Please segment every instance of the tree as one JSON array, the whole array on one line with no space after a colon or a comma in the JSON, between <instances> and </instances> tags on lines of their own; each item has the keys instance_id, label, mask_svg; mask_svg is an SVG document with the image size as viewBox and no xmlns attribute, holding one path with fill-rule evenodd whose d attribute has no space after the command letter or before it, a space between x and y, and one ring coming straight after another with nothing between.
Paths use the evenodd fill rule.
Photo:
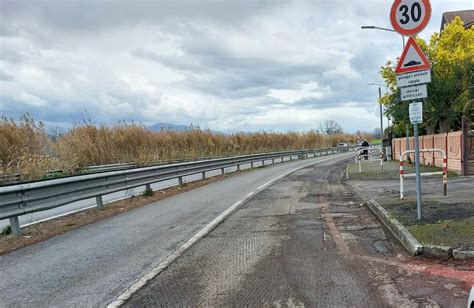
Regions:
<instances>
[{"instance_id":1,"label":"tree","mask_svg":"<svg viewBox=\"0 0 474 308\"><path fill-rule=\"evenodd\" d=\"M332 120L327 120L319 123L319 130L322 134L326 135L330 135L339 134L343 133L343 130L341 126L336 122Z\"/></svg>"},{"instance_id":2,"label":"tree","mask_svg":"<svg viewBox=\"0 0 474 308\"><path fill-rule=\"evenodd\" d=\"M463 108L474 96L474 27L464 30L463 21L457 16L440 34L434 33L428 43L419 37L415 39L428 58L432 66L432 81L428 86L429 97L424 100L423 110L424 114L424 122L419 129L429 134L446 132L450 130L460 130L460 122ZM392 117L394 124L392 128L395 135L402 135L407 124L409 124L408 107L409 102L401 102L396 86L396 76L394 71L396 63L389 61L380 71L382 77L388 86L390 91L379 100L386 106L386 113ZM471 121L474 120L471 113Z\"/></svg>"}]
</instances>

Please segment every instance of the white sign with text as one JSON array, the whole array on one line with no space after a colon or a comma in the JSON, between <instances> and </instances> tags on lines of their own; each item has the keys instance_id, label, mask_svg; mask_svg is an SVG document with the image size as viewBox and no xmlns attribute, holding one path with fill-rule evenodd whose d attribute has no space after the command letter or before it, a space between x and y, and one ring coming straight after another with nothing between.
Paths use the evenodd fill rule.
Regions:
<instances>
[{"instance_id":1,"label":"white sign with text","mask_svg":"<svg viewBox=\"0 0 474 308\"><path fill-rule=\"evenodd\" d=\"M409 115L411 124L419 124L423 122L423 109L422 102L414 102L409 105Z\"/></svg>"},{"instance_id":2,"label":"white sign with text","mask_svg":"<svg viewBox=\"0 0 474 308\"><path fill-rule=\"evenodd\" d=\"M420 85L408 87L400 88L401 97L401 101L406 101L419 99L428 97L427 87L427 84L422 84Z\"/></svg>"},{"instance_id":3,"label":"white sign with text","mask_svg":"<svg viewBox=\"0 0 474 308\"><path fill-rule=\"evenodd\" d=\"M397 87L400 88L412 86L429 83L431 82L431 70L423 70L425 71L420 71L409 73L397 75L396 80Z\"/></svg>"}]
</instances>

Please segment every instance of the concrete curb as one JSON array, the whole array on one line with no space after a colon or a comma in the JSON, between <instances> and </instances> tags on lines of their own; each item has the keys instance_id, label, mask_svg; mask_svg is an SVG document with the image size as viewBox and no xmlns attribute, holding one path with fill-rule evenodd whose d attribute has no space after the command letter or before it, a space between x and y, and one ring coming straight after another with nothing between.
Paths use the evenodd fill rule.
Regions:
<instances>
[{"instance_id":1,"label":"concrete curb","mask_svg":"<svg viewBox=\"0 0 474 308\"><path fill-rule=\"evenodd\" d=\"M429 245L424 245L423 247L422 254L427 257L437 259L442 259L446 260L453 257L453 249L450 247L445 246Z\"/></svg>"},{"instance_id":2,"label":"concrete curb","mask_svg":"<svg viewBox=\"0 0 474 308\"><path fill-rule=\"evenodd\" d=\"M380 220L399 241L413 256L421 255L425 257L436 259L442 259L446 260L452 258L456 260L474 260L474 251L462 251L454 249L452 247L432 245L422 245L399 221L392 217L390 215L378 202L373 199L367 202L369 208Z\"/></svg>"},{"instance_id":3,"label":"concrete curb","mask_svg":"<svg viewBox=\"0 0 474 308\"><path fill-rule=\"evenodd\" d=\"M423 247L409 231L397 220L391 217L387 211L376 201L373 199L367 202L369 208L380 220L390 231L409 252L414 256L420 255L423 251Z\"/></svg>"},{"instance_id":4,"label":"concrete curb","mask_svg":"<svg viewBox=\"0 0 474 308\"><path fill-rule=\"evenodd\" d=\"M474 260L474 251L467 251L453 250L453 258L456 260Z\"/></svg>"}]
</instances>

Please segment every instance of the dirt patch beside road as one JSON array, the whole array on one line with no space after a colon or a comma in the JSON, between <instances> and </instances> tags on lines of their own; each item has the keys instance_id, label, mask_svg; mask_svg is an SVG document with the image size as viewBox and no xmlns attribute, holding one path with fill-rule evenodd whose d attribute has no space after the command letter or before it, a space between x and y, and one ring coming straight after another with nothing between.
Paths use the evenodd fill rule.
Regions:
<instances>
[{"instance_id":1,"label":"dirt patch beside road","mask_svg":"<svg viewBox=\"0 0 474 308\"><path fill-rule=\"evenodd\" d=\"M422 219L417 221L415 178L405 178L405 198L400 201L399 180L399 162L393 161L384 163L384 170L382 171L377 163L367 163L363 165L363 173L358 173L358 166L353 164L348 168L349 176L348 183L353 190L366 201L374 199L387 210L390 214L404 225L422 244L431 245L449 246L455 249L468 250L474 250L474 209L473 205L474 195L474 177L464 177L448 175L448 196L443 196L443 188L441 175L428 178L422 178ZM439 168L422 166L421 172L439 171ZM404 168L409 173L414 172L414 164L409 164Z\"/></svg>"}]
</instances>

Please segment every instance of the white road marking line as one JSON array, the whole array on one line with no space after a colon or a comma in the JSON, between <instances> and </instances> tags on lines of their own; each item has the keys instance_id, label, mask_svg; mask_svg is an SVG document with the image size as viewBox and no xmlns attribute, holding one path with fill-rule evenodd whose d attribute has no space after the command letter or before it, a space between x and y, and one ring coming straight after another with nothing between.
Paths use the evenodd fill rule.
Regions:
<instances>
[{"instance_id":1,"label":"white road marking line","mask_svg":"<svg viewBox=\"0 0 474 308\"><path fill-rule=\"evenodd\" d=\"M250 197L256 193L253 191L249 193L245 196L247 197Z\"/></svg>"},{"instance_id":2,"label":"white road marking line","mask_svg":"<svg viewBox=\"0 0 474 308\"><path fill-rule=\"evenodd\" d=\"M114 308L119 307L125 303L132 295L147 284L147 282L159 275L164 270L179 257L198 241L208 234L229 216L237 210L238 206L250 200L252 198L247 195L247 197L234 203L227 209L212 221L194 235L180 247L167 257L149 272L127 289L118 297L114 301L107 305L107 308ZM280 179L294 172L309 166L327 161L336 158L340 156L314 162L312 162L298 167L290 171L286 172L258 187L254 194L257 194Z\"/></svg>"},{"instance_id":3,"label":"white road marking line","mask_svg":"<svg viewBox=\"0 0 474 308\"><path fill-rule=\"evenodd\" d=\"M32 225L47 221L65 216L76 213L82 211L92 208L94 208L98 205L93 205L87 207L78 209L61 214L46 218L34 221L35 222L32 222L24 224L21 225L21 228L27 227Z\"/></svg>"},{"instance_id":4,"label":"white road marking line","mask_svg":"<svg viewBox=\"0 0 474 308\"><path fill-rule=\"evenodd\" d=\"M186 242L170 255L163 260L162 262L129 288L113 302L108 305L107 308L115 307L119 307L127 300L137 291L141 288L146 285L147 282L155 277L165 269L188 249L194 244L209 233L237 209L237 208L245 199L236 202L230 207L213 220Z\"/></svg>"}]
</instances>

